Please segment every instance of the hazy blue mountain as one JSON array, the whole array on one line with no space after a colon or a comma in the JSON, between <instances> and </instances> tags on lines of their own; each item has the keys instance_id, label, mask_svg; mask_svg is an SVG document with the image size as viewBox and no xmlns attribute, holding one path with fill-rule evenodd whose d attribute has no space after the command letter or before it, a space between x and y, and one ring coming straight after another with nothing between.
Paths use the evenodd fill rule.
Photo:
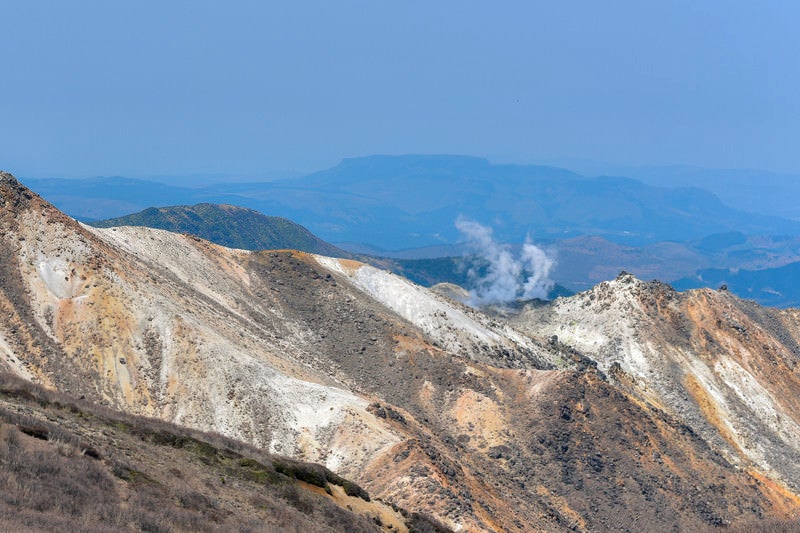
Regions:
<instances>
[{"instance_id":1,"label":"hazy blue mountain","mask_svg":"<svg viewBox=\"0 0 800 533\"><path fill-rule=\"evenodd\" d=\"M193 189L118 178L44 183L32 180L29 185L73 216L92 218L117 216L154 205L191 204L200 202L234 204L294 220L329 242L362 243L390 250L457 243L461 238L453 223L461 215L493 227L499 241L522 242L529 233L537 240L558 240L585 235L597 235L619 244L636 245L700 239L709 234L737 231L747 234L800 234L800 222L740 211L724 205L716 196L702 189L656 187L634 179L619 177L588 178L557 167L540 166L496 165L472 156L372 156L345 160L333 168L294 179L255 183L225 183Z\"/></svg>"},{"instance_id":2,"label":"hazy blue mountain","mask_svg":"<svg viewBox=\"0 0 800 533\"><path fill-rule=\"evenodd\" d=\"M282 217L266 216L256 211L241 207L205 203L192 206L151 207L140 212L117 218L89 223L95 227L142 226L195 235L215 243L228 247L253 250L274 249L293 249L335 257L350 257L348 253L318 238L302 226Z\"/></svg>"},{"instance_id":3,"label":"hazy blue mountain","mask_svg":"<svg viewBox=\"0 0 800 533\"><path fill-rule=\"evenodd\" d=\"M799 233L800 223L769 216L749 214L726 206L714 195L701 189L655 187L634 179L619 177L588 178L560 168L541 166L495 165L482 158L454 156L372 156L345 160L336 167L298 179L259 184L218 185L203 190L211 195L227 194L226 201L269 210L296 219L328 240L366 243L390 249L418 247L458 241L460 237L452 224L458 216L466 216L492 226L501 240L520 242L530 233L537 239L560 239L583 235L599 235L616 242L636 245L669 240L683 241L701 238L707 234L737 231L748 233Z\"/></svg>"},{"instance_id":4,"label":"hazy blue mountain","mask_svg":"<svg viewBox=\"0 0 800 533\"><path fill-rule=\"evenodd\" d=\"M612 175L622 175L638 179L650 185L670 187L678 187L691 186L703 188L715 194L726 204L734 208L800 220L800 204L796 200L800 195L800 175L774 172L758 169L724 169L708 168L685 165L645 166L641 167L617 165L579 159L555 159L554 164L570 169L587 176Z\"/></svg>"},{"instance_id":5,"label":"hazy blue mountain","mask_svg":"<svg viewBox=\"0 0 800 533\"><path fill-rule=\"evenodd\" d=\"M557 167L494 165L482 158L452 156L374 156L346 160L335 167L300 178L267 182L229 183L193 188L118 177L86 180L31 180L32 187L74 216L86 219L139 211L154 205L184 204L200 202L233 204L294 220L327 241L361 243L348 247L352 252L392 256L398 259L430 259L461 254L453 244L463 239L453 226L456 218L464 215L494 227L497 240L520 243L528 233L557 253L555 280L572 290L580 290L626 269L645 279L691 279L696 271L707 268L765 270L800 258L800 223L774 217L750 214L725 206L717 197L701 189L656 187L631 178L610 177L588 178ZM336 256L346 252L291 243L252 240L257 222L231 226L215 216L203 218L203 230L185 215L179 223L155 220L150 209L135 223L197 234L220 244L246 248L292 247ZM387 261L384 266L428 285L441 280L458 282L460 274L451 261ZM780 299L770 292L759 292L760 285L742 287L730 282L732 292L766 303L792 303L791 297ZM716 283L726 276L709 274L703 278ZM398 254L384 250L412 249ZM131 218L112 223L134 223ZM787 296L787 290L770 289Z\"/></svg>"},{"instance_id":6,"label":"hazy blue mountain","mask_svg":"<svg viewBox=\"0 0 800 533\"><path fill-rule=\"evenodd\" d=\"M800 307L800 262L794 262L783 266L759 270L742 270L720 269L713 268L699 270L695 276L684 278L673 282L673 286L680 290L703 287L717 288L725 284L728 290L741 297L753 299L764 305L783 307Z\"/></svg>"},{"instance_id":7,"label":"hazy blue mountain","mask_svg":"<svg viewBox=\"0 0 800 533\"><path fill-rule=\"evenodd\" d=\"M192 203L193 189L144 180L120 177L98 177L85 179L25 179L25 184L60 209L70 215L81 220L97 220L125 215L156 205L170 205Z\"/></svg>"}]
</instances>

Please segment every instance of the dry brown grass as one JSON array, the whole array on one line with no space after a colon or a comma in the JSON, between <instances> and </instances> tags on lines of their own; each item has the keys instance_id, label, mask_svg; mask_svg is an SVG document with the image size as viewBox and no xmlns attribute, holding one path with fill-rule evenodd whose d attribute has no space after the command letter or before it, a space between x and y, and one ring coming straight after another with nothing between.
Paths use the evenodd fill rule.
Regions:
<instances>
[{"instance_id":1,"label":"dry brown grass","mask_svg":"<svg viewBox=\"0 0 800 533\"><path fill-rule=\"evenodd\" d=\"M190 430L161 421L128 415L44 389L11 375L0 374L0 531L137 531L160 532L185 531L337 531L368 532L385 530L371 516L356 514L336 504L322 489L319 494L304 488L303 481L330 491L328 484L341 485L348 495L370 501L366 491L319 465L274 457L257 448L214 434ZM427 521L407 512L408 524L418 531L431 530Z\"/></svg>"}]
</instances>

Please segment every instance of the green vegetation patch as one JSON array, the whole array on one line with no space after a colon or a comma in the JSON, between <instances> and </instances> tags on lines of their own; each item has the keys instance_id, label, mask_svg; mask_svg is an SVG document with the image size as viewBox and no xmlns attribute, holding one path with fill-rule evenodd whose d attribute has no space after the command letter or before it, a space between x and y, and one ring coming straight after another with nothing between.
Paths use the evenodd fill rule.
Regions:
<instances>
[{"instance_id":1,"label":"green vegetation patch","mask_svg":"<svg viewBox=\"0 0 800 533\"><path fill-rule=\"evenodd\" d=\"M297 462L284 459L273 459L273 465L276 471L288 477L296 479L324 489L328 490L328 483L343 487L347 495L354 497L358 497L368 502L370 501L370 496L366 491L354 482L347 480L318 464L310 463Z\"/></svg>"}]
</instances>

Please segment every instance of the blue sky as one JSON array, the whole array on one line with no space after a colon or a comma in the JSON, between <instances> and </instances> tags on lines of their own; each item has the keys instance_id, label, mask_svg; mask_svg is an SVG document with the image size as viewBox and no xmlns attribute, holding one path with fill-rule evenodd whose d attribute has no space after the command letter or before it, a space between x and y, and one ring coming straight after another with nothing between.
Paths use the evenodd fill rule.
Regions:
<instances>
[{"instance_id":1,"label":"blue sky","mask_svg":"<svg viewBox=\"0 0 800 533\"><path fill-rule=\"evenodd\" d=\"M800 41L797 37L800 3L739 1L521 2L408 1L178 2L13 2L0 0L3 31L0 40L0 167L26 177L214 173L257 174L280 170L310 171L330 166L342 158L377 153L457 153L523 163L560 158L583 158L625 165L678 164L800 172Z\"/></svg>"}]
</instances>

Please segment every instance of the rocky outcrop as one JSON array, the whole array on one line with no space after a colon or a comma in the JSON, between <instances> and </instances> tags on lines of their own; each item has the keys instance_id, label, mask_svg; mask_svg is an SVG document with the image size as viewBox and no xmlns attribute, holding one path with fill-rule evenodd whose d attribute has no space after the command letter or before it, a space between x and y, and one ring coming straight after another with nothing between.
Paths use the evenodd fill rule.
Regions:
<instances>
[{"instance_id":1,"label":"rocky outcrop","mask_svg":"<svg viewBox=\"0 0 800 533\"><path fill-rule=\"evenodd\" d=\"M646 283L624 273L612 281L603 283L588 291L545 307L529 308L513 321L517 326L535 335L551 336L591 357L616 386L649 405L653 405L686 424L729 461L741 468L763 472L795 493L800 489L800 404L800 344L800 313L796 310L770 309L738 298L727 291L699 290L680 293L659 282Z\"/></svg>"}]
</instances>

